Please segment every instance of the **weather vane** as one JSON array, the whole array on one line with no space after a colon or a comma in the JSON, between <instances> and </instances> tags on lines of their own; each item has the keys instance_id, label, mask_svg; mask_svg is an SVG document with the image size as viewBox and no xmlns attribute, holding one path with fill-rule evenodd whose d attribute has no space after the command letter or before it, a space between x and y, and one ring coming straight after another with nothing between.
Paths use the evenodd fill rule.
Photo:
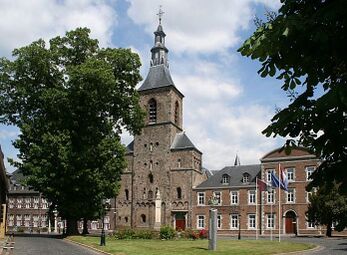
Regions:
<instances>
[{"instance_id":1,"label":"weather vane","mask_svg":"<svg viewBox=\"0 0 347 255\"><path fill-rule=\"evenodd\" d=\"M159 12L157 14L159 18L159 25L161 25L161 20L164 13L162 10L162 5L160 5L159 8Z\"/></svg>"}]
</instances>

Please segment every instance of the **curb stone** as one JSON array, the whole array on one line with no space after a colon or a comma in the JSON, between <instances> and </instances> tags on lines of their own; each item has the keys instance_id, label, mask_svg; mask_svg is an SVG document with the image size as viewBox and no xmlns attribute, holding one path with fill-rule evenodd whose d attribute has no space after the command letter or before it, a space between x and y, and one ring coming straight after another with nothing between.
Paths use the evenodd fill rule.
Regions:
<instances>
[{"instance_id":1,"label":"curb stone","mask_svg":"<svg viewBox=\"0 0 347 255\"><path fill-rule=\"evenodd\" d=\"M324 249L326 247L314 244L312 245L314 245L316 246L312 248L307 250L300 251L296 251L285 253L280 253L275 255L295 255L308 254L312 254L318 251L320 251Z\"/></svg>"},{"instance_id":2,"label":"curb stone","mask_svg":"<svg viewBox=\"0 0 347 255\"><path fill-rule=\"evenodd\" d=\"M66 241L82 246L95 251L101 253L105 254L106 255L114 255L105 251L100 250L92 246L77 242L78 241L74 241L69 239L64 239L62 240Z\"/></svg>"}]
</instances>

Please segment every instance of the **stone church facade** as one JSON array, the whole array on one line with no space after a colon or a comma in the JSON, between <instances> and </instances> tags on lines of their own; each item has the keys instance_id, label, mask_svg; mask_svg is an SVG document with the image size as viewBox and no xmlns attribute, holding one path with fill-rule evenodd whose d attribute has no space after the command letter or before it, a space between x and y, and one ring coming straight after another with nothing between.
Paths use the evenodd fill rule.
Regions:
<instances>
[{"instance_id":1,"label":"stone church facade","mask_svg":"<svg viewBox=\"0 0 347 255\"><path fill-rule=\"evenodd\" d=\"M192 226L193 188L206 179L201 163L202 153L194 146L183 129L183 100L184 96L175 85L171 77L168 64L168 50L165 46L165 34L160 23L154 34L154 45L151 50L151 65L147 77L139 89L140 99L140 104L147 114L144 127L141 134L135 136L133 141L128 145L126 157L128 164L122 175L120 191L115 201L116 215L114 225L116 229L120 227L149 228L159 229L161 225L171 225L178 229L184 229Z\"/></svg>"}]
</instances>

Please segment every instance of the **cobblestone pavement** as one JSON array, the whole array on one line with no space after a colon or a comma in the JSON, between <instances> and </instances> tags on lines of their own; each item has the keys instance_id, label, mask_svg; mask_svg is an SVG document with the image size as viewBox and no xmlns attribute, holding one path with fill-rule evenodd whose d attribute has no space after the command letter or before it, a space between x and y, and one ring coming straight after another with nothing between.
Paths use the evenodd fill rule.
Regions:
<instances>
[{"instance_id":1,"label":"cobblestone pavement","mask_svg":"<svg viewBox=\"0 0 347 255\"><path fill-rule=\"evenodd\" d=\"M44 237L45 236L40 237L36 236L32 237L24 236L15 236L15 242L14 255L101 255L101 254L83 247L58 238Z\"/></svg>"}]
</instances>

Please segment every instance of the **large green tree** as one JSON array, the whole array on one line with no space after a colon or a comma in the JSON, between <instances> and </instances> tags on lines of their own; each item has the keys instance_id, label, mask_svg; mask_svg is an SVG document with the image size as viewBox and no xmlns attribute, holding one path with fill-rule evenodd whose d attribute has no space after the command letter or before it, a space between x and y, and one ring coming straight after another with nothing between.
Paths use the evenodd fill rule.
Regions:
<instances>
[{"instance_id":1,"label":"large green tree","mask_svg":"<svg viewBox=\"0 0 347 255\"><path fill-rule=\"evenodd\" d=\"M341 194L338 190L338 186L335 182L332 187L322 186L314 193L309 197L310 203L308 206L308 210L306 214L308 220L315 223L317 225L324 225L327 227L326 231L326 235L331 238L332 234L332 224L335 223L335 230L342 231L347 225L347 221L346 217L347 213L347 197Z\"/></svg>"},{"instance_id":2,"label":"large green tree","mask_svg":"<svg viewBox=\"0 0 347 255\"><path fill-rule=\"evenodd\" d=\"M314 174L310 187L322 185L333 185L334 181L341 183L340 190L347 193L347 68L347 53L346 49L347 41L347 1L343 0L281 0L282 5L276 15L270 15L267 21L258 23L258 27L252 36L245 41L239 51L243 56L247 56L260 61L262 66L258 73L263 77L270 76L282 81L282 89L290 95L291 101L287 107L281 110L273 117L272 123L262 132L268 136L277 135L288 138L287 145L303 145L307 147L321 159L322 163Z\"/></svg>"},{"instance_id":3,"label":"large green tree","mask_svg":"<svg viewBox=\"0 0 347 255\"><path fill-rule=\"evenodd\" d=\"M141 79L139 72L140 63L138 55L126 49L99 48L98 41L89 37L90 29L79 28L73 31L67 32L65 36L51 39L48 47L42 39L13 51L13 59L0 58L0 123L18 126L20 130L19 138L14 141L14 146L19 149L19 162L12 162L27 176L26 183L44 194L52 203L52 209L57 209L61 217L67 220L67 234L75 234L77 230L77 219L96 217L100 211L102 199L114 197L118 189L121 171L127 166L124 157L125 150L120 141L120 134L124 128L132 133L139 133L143 123L143 113L139 105L139 97L135 87Z\"/></svg>"}]
</instances>

